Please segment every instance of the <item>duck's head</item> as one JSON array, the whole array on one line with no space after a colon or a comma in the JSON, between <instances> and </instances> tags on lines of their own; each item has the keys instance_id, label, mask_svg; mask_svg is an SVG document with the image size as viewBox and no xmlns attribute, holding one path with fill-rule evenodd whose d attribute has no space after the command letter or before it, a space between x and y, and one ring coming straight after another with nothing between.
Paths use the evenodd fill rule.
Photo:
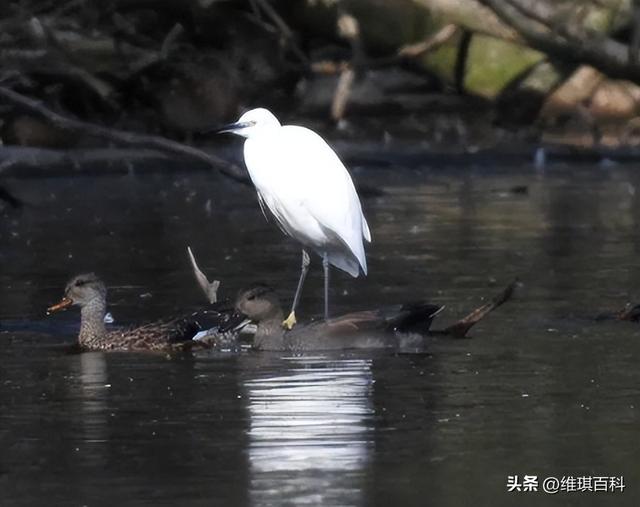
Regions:
<instances>
[{"instance_id":1,"label":"duck's head","mask_svg":"<svg viewBox=\"0 0 640 507\"><path fill-rule=\"evenodd\" d=\"M84 306L95 300L104 300L106 297L107 289L103 282L93 273L88 273L74 276L66 286L64 296L60 302L48 308L47 313L49 314L66 308L72 305Z\"/></svg>"},{"instance_id":2,"label":"duck's head","mask_svg":"<svg viewBox=\"0 0 640 507\"><path fill-rule=\"evenodd\" d=\"M256 133L267 129L280 127L281 125L277 118L268 110L264 108L257 108L248 111L241 116L237 122L229 124L215 130L217 134L226 132L248 138Z\"/></svg>"},{"instance_id":3,"label":"duck's head","mask_svg":"<svg viewBox=\"0 0 640 507\"><path fill-rule=\"evenodd\" d=\"M273 289L265 285L257 285L247 289L241 290L237 297L235 306L237 311L243 314L253 321L258 322L274 318L281 318L282 309L278 297Z\"/></svg>"}]
</instances>

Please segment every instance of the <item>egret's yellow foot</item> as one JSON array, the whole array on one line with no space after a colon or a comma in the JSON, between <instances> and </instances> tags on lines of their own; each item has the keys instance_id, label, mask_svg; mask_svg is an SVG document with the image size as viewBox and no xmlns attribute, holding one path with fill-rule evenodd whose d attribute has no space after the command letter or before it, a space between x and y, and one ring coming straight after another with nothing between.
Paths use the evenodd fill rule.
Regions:
<instances>
[{"instance_id":1,"label":"egret's yellow foot","mask_svg":"<svg viewBox=\"0 0 640 507\"><path fill-rule=\"evenodd\" d=\"M289 315L282 323L283 328L290 330L295 326L297 322L295 314L296 313L292 311Z\"/></svg>"}]
</instances>

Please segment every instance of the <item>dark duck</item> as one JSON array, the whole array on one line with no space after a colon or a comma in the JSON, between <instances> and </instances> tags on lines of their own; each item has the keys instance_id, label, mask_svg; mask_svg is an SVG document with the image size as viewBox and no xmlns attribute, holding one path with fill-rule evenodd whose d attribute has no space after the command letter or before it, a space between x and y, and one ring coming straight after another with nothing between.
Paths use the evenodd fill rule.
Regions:
<instances>
[{"instance_id":1,"label":"dark duck","mask_svg":"<svg viewBox=\"0 0 640 507\"><path fill-rule=\"evenodd\" d=\"M468 315L445 329L434 331L430 329L433 320L445 307L422 302L389 306L377 309L354 312L326 320L320 320L297 326L289 332L282 327L283 310L275 291L268 286L258 285L241 291L236 300L236 310L258 325L253 340L253 349L260 350L291 351L295 352L358 349L392 349L397 350L423 348L426 335L442 335L454 337L465 337L470 328L492 311L510 298L517 283L513 282L499 295L490 302L478 308Z\"/></svg>"}]
</instances>

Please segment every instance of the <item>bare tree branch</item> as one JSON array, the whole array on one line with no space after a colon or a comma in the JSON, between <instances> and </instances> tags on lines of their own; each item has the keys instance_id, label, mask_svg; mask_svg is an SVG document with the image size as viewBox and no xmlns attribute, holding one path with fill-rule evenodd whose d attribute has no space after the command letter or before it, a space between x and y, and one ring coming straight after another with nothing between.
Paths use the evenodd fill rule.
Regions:
<instances>
[{"instance_id":1,"label":"bare tree branch","mask_svg":"<svg viewBox=\"0 0 640 507\"><path fill-rule=\"evenodd\" d=\"M540 5L533 11L526 7L524 3L530 6L532 2L519 2L515 0L478 0L490 8L507 24L511 26L534 48L544 52L550 56L573 62L585 63L591 65L612 78L628 79L640 83L640 64L629 61L629 50L628 46L604 35L596 37L578 33L565 23L559 31L558 24L540 14Z\"/></svg>"},{"instance_id":2,"label":"bare tree branch","mask_svg":"<svg viewBox=\"0 0 640 507\"><path fill-rule=\"evenodd\" d=\"M398 65L409 60L423 56L425 54L438 48L460 32L459 28L454 25L447 25L425 40L417 43L403 46L397 50L395 55L377 58L367 58L364 56L360 59L357 65L357 69L364 69L383 68ZM318 74L327 75L341 74L355 66L352 62L343 61L339 62L323 60L311 63L311 71Z\"/></svg>"},{"instance_id":3,"label":"bare tree branch","mask_svg":"<svg viewBox=\"0 0 640 507\"><path fill-rule=\"evenodd\" d=\"M0 86L0 98L5 100L22 109L36 114L55 126L62 129L110 141L122 145L135 146L179 154L202 161L217 169L224 175L238 182L248 183L248 178L244 171L236 165L196 148L168 139L158 136L134 133L105 127L64 116L49 109L38 101L7 88Z\"/></svg>"},{"instance_id":4,"label":"bare tree branch","mask_svg":"<svg viewBox=\"0 0 640 507\"><path fill-rule=\"evenodd\" d=\"M413 0L414 3L425 8L435 16L443 18L459 26L465 27L472 31L514 42L520 42L519 34L507 23L505 23L489 8L484 6L482 0Z\"/></svg>"},{"instance_id":5,"label":"bare tree branch","mask_svg":"<svg viewBox=\"0 0 640 507\"><path fill-rule=\"evenodd\" d=\"M304 53L297 44L295 38L294 33L267 0L255 0L255 4L259 6L271 20L281 33L284 39L288 41L293 52L303 65L308 65L308 59Z\"/></svg>"},{"instance_id":6,"label":"bare tree branch","mask_svg":"<svg viewBox=\"0 0 640 507\"><path fill-rule=\"evenodd\" d=\"M401 47L397 53L399 57L410 58L417 58L430 51L439 47L448 41L458 33L460 28L453 24L447 24L436 33L425 40L418 43Z\"/></svg>"}]
</instances>

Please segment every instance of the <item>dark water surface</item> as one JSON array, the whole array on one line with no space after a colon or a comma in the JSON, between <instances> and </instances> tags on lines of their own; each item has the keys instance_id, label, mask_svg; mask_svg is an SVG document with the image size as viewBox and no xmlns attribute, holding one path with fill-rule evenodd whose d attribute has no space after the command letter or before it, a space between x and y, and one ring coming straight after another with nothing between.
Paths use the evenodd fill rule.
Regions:
<instances>
[{"instance_id":1,"label":"dark water surface","mask_svg":"<svg viewBox=\"0 0 640 507\"><path fill-rule=\"evenodd\" d=\"M473 329L471 341L434 340L427 355L390 355L366 352L292 357L280 354L201 354L170 358L155 354L91 353L68 355L58 346L74 338L79 317L75 309L46 319L44 309L59 298L67 278L81 271L97 270L110 286L110 309L120 324L147 320L198 306L202 301L191 274L184 247L189 243L209 275L222 280L221 293L232 297L239 287L258 280L278 287L285 301L293 294L299 263L299 249L262 217L252 190L227 184L214 175L188 174L10 181L11 189L29 203L22 211L5 213L0 224L0 505L6 505L549 505L640 505L640 328L635 323L593 322L594 315L640 300L640 174L629 168L561 168L541 174L527 168L499 172L480 169L423 172L356 170L359 182L383 186L388 195L363 200L375 242L368 250L370 277L357 280L335 273L332 309L336 312L425 297L448 306L434 328L462 316L518 275L524 284L515 298ZM508 475L528 476L625 476L624 493L580 493L506 492ZM321 310L321 270L315 258L300 314L308 316Z\"/></svg>"}]
</instances>

